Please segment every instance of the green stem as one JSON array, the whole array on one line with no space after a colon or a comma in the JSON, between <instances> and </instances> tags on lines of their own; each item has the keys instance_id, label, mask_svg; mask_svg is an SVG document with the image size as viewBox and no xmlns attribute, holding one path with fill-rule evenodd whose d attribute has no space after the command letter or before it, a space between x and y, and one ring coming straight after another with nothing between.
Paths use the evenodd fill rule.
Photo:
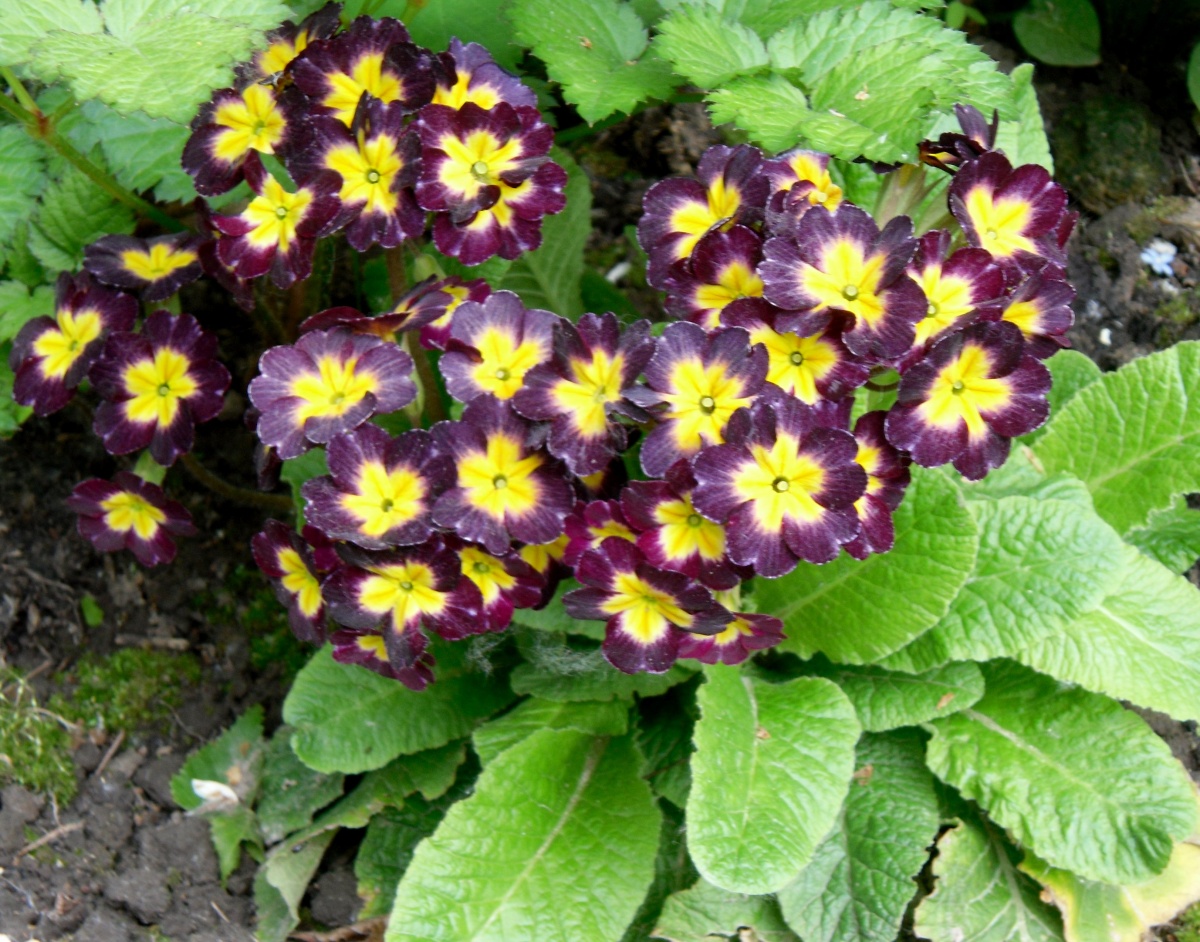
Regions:
<instances>
[{"instance_id":1,"label":"green stem","mask_svg":"<svg viewBox=\"0 0 1200 942\"><path fill-rule=\"evenodd\" d=\"M19 103L30 113L36 113L40 110L32 97L12 70L7 67L0 67L0 76L8 83Z\"/></svg>"},{"instance_id":2,"label":"green stem","mask_svg":"<svg viewBox=\"0 0 1200 942\"><path fill-rule=\"evenodd\" d=\"M289 515L296 510L291 498L282 495L261 493L231 484L207 469L190 453L181 455L180 460L185 469L202 485L217 495L230 501L265 510Z\"/></svg>"},{"instance_id":3,"label":"green stem","mask_svg":"<svg viewBox=\"0 0 1200 942\"><path fill-rule=\"evenodd\" d=\"M414 362L418 382L424 395L424 407L426 415L432 424L449 418L437 383L437 379L427 352L419 343L419 331L407 331L405 339L405 345ZM390 288L394 304L402 297L407 289L408 284L403 245L385 251L385 257Z\"/></svg>"}]
</instances>

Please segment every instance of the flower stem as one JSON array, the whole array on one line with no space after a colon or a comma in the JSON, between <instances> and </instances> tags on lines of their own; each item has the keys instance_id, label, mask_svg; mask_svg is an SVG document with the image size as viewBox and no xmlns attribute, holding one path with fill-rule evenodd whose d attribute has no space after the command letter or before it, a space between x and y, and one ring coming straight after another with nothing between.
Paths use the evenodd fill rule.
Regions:
<instances>
[{"instance_id":1,"label":"flower stem","mask_svg":"<svg viewBox=\"0 0 1200 942\"><path fill-rule=\"evenodd\" d=\"M273 512L291 515L295 510L292 498L281 495L257 492L231 484L206 468L190 453L185 453L180 458L182 465L198 482L218 496L237 503Z\"/></svg>"},{"instance_id":2,"label":"flower stem","mask_svg":"<svg viewBox=\"0 0 1200 942\"><path fill-rule=\"evenodd\" d=\"M449 418L437 384L437 378L426 350L419 344L419 331L407 331L405 345L414 362L418 383L423 394L425 415L432 424ZM387 249L385 256L391 294L394 302L403 297L408 285L403 246Z\"/></svg>"}]
</instances>

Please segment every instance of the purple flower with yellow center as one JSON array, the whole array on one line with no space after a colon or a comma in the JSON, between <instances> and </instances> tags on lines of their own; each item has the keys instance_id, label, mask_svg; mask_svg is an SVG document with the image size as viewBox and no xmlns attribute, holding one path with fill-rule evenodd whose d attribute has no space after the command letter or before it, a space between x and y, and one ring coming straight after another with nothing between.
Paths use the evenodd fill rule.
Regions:
<instances>
[{"instance_id":1,"label":"purple flower with yellow center","mask_svg":"<svg viewBox=\"0 0 1200 942\"><path fill-rule=\"evenodd\" d=\"M77 485L66 503L78 516L77 531L103 553L129 549L141 564L148 567L171 562L177 553L172 536L191 536L197 532L186 509L176 501L168 499L161 488L129 472L120 471L111 482L100 479L90 479Z\"/></svg>"},{"instance_id":2,"label":"purple flower with yellow center","mask_svg":"<svg viewBox=\"0 0 1200 942\"><path fill-rule=\"evenodd\" d=\"M927 140L918 143L919 161L952 173L956 172L958 166L995 149L995 141L999 126L999 114L994 109L991 124L987 122L982 113L972 106L955 104L955 112L963 133L949 132L943 133L936 142Z\"/></svg>"},{"instance_id":3,"label":"purple flower with yellow center","mask_svg":"<svg viewBox=\"0 0 1200 942\"><path fill-rule=\"evenodd\" d=\"M138 292L143 301L150 303L161 301L177 292L184 285L200 277L202 270L199 251L203 236L167 235L149 239L141 239L124 235L109 235L98 240L85 248L84 268L103 283Z\"/></svg>"},{"instance_id":4,"label":"purple flower with yellow center","mask_svg":"<svg viewBox=\"0 0 1200 942\"><path fill-rule=\"evenodd\" d=\"M560 319L555 327L553 361L532 367L524 376L524 386L513 395L513 407L526 418L551 422L546 448L575 474L585 476L603 471L614 457L624 451L628 441L626 428L612 420L618 413L643 420L646 414L626 398L625 392L630 389L652 356L655 346L648 321L638 321L622 332L615 314L598 315L585 313L577 326Z\"/></svg>"},{"instance_id":5,"label":"purple flower with yellow center","mask_svg":"<svg viewBox=\"0 0 1200 942\"><path fill-rule=\"evenodd\" d=\"M919 287L904 272L916 249L911 220L903 216L894 217L881 232L870 215L852 204L843 204L835 215L820 207L806 212L795 228L795 238L778 237L768 240L764 247L765 260L760 268L767 300L794 313L779 318L779 327L810 335L823 327L830 314L848 315L851 321L842 336L847 348L857 356L890 359L905 353L913 343L916 322L926 314L927 303Z\"/></svg>"},{"instance_id":6,"label":"purple flower with yellow center","mask_svg":"<svg viewBox=\"0 0 1200 942\"><path fill-rule=\"evenodd\" d=\"M1048 263L1023 279L1008 299L1002 315L1002 320L1015 324L1026 339L1028 352L1039 359L1045 359L1069 344L1064 334L1075 323L1071 304L1075 297L1075 291L1058 266Z\"/></svg>"},{"instance_id":7,"label":"purple flower with yellow center","mask_svg":"<svg viewBox=\"0 0 1200 942\"><path fill-rule=\"evenodd\" d=\"M950 207L971 245L988 250L1000 265L1028 270L1038 266L1043 258L1065 264L1058 232L1064 221L1067 197L1064 189L1052 180L1047 170L1039 165L1027 164L1014 169L1003 154L990 152L964 164L952 180L949 191Z\"/></svg>"},{"instance_id":8,"label":"purple flower with yellow center","mask_svg":"<svg viewBox=\"0 0 1200 942\"><path fill-rule=\"evenodd\" d=\"M191 125L193 132L183 151L182 166L192 177L198 194L210 197L227 192L243 179L250 154L273 154L282 149L296 133L300 123L301 101L294 93L276 91L273 87L256 82L241 89L227 88L216 91L211 101L203 106Z\"/></svg>"},{"instance_id":9,"label":"purple flower with yellow center","mask_svg":"<svg viewBox=\"0 0 1200 942\"><path fill-rule=\"evenodd\" d=\"M406 111L414 111L430 101L434 89L431 53L412 44L406 28L396 19L359 17L341 34L333 38L312 42L291 64L290 73L296 85L315 105L327 110L346 126L350 126L364 94L385 103L400 102Z\"/></svg>"},{"instance_id":10,"label":"purple flower with yellow center","mask_svg":"<svg viewBox=\"0 0 1200 942\"><path fill-rule=\"evenodd\" d=\"M888 442L885 435L886 411L872 411L861 416L855 424L854 435L858 448L856 459L867 474L867 489L854 505L860 523L860 534L844 546L848 553L856 559L864 559L871 554L888 552L894 544L894 530L892 514L899 505L910 479L909 461Z\"/></svg>"},{"instance_id":11,"label":"purple flower with yellow center","mask_svg":"<svg viewBox=\"0 0 1200 942\"><path fill-rule=\"evenodd\" d=\"M639 532L636 543L651 564L660 568L682 573L712 589L730 589L751 573L737 573L726 557L726 534L723 526L708 519L697 511L691 499L697 482L688 462L682 459L668 469L662 481L632 481L621 494L621 506L626 518Z\"/></svg>"},{"instance_id":12,"label":"purple flower with yellow center","mask_svg":"<svg viewBox=\"0 0 1200 942\"><path fill-rule=\"evenodd\" d=\"M426 651L427 639L420 631L405 637L404 665L397 667L389 660L384 636L376 631L343 629L334 632L330 639L333 648L332 655L335 662L360 666L386 677L399 681L416 692L423 690L434 680L433 667L435 662L433 656Z\"/></svg>"},{"instance_id":13,"label":"purple flower with yellow center","mask_svg":"<svg viewBox=\"0 0 1200 942\"><path fill-rule=\"evenodd\" d=\"M487 110L503 102L516 107L537 107L536 95L517 78L498 66L484 46L474 43L465 44L455 37L451 37L448 51L437 56L434 66L436 85L431 103L459 109L470 103Z\"/></svg>"},{"instance_id":14,"label":"purple flower with yellow center","mask_svg":"<svg viewBox=\"0 0 1200 942\"><path fill-rule=\"evenodd\" d=\"M510 625L516 609L534 608L542 602L546 581L534 568L513 552L496 557L477 545L459 545L458 552L463 576L475 585L483 601L482 615L488 632L502 631Z\"/></svg>"},{"instance_id":15,"label":"purple flower with yellow center","mask_svg":"<svg viewBox=\"0 0 1200 942\"><path fill-rule=\"evenodd\" d=\"M330 3L326 4L307 17L298 25L289 20L266 34L267 45L253 54L250 62L237 67L236 73L241 84L246 85L263 82L272 83L284 72L294 59L306 49L310 42L328 38L334 35L340 26L341 3Z\"/></svg>"},{"instance_id":16,"label":"purple flower with yellow center","mask_svg":"<svg viewBox=\"0 0 1200 942\"><path fill-rule=\"evenodd\" d=\"M561 166L550 161L541 165L534 174L513 187L502 181L497 184L495 202L460 224L448 212L435 215L433 230L434 242L439 251L457 259L465 265L477 265L496 255L511 260L539 247L542 241L541 224L544 216L558 213L564 208L567 174Z\"/></svg>"},{"instance_id":17,"label":"purple flower with yellow center","mask_svg":"<svg viewBox=\"0 0 1200 942\"><path fill-rule=\"evenodd\" d=\"M334 436L326 448L330 475L311 479L302 486L307 520L334 540L347 540L370 550L424 543L432 534L430 514L435 499L453 478L453 460L436 452L431 434L423 430L410 430L394 438L378 426L367 422L352 431Z\"/></svg>"},{"instance_id":18,"label":"purple flower with yellow center","mask_svg":"<svg viewBox=\"0 0 1200 942\"><path fill-rule=\"evenodd\" d=\"M322 584L322 576L314 559L312 549L293 528L276 520L267 520L263 531L255 535L251 542L253 556L260 569L270 580L278 599L288 610L290 627L297 638L303 641L320 645L324 643L326 632L326 607Z\"/></svg>"},{"instance_id":19,"label":"purple flower with yellow center","mask_svg":"<svg viewBox=\"0 0 1200 942\"><path fill-rule=\"evenodd\" d=\"M132 328L139 306L135 298L99 285L87 274L72 277L64 272L58 278L54 315L37 317L25 323L14 339L9 359L10 367L14 371L13 397L19 404L33 408L36 415L45 416L64 408L100 352L106 336L113 331L126 331Z\"/></svg>"},{"instance_id":20,"label":"purple flower with yellow center","mask_svg":"<svg viewBox=\"0 0 1200 942\"><path fill-rule=\"evenodd\" d=\"M571 569L562 561L569 538L565 532L555 540L547 544L526 545L517 550L517 556L534 570L544 581L541 599L531 608L542 608L553 598L559 582L572 574Z\"/></svg>"},{"instance_id":21,"label":"purple flower with yellow center","mask_svg":"<svg viewBox=\"0 0 1200 942\"><path fill-rule=\"evenodd\" d=\"M220 260L217 249L217 241L214 239L203 242L198 249L203 271L231 295L234 302L245 311L249 313L255 310L254 288L250 281L238 277L232 269ZM201 218L211 219L211 216L201 210Z\"/></svg>"},{"instance_id":22,"label":"purple flower with yellow center","mask_svg":"<svg viewBox=\"0 0 1200 942\"><path fill-rule=\"evenodd\" d=\"M464 411L462 421L437 423L431 431L441 450L453 455L458 469L454 486L439 497L432 512L435 525L455 531L466 542L481 544L493 555L506 554L514 540L534 545L554 542L564 531L563 522L574 506L573 495L560 467L546 453L528 447L529 426L514 413L508 403L486 395L471 402Z\"/></svg>"},{"instance_id":23,"label":"purple flower with yellow center","mask_svg":"<svg viewBox=\"0 0 1200 942\"><path fill-rule=\"evenodd\" d=\"M930 468L953 460L954 467L968 479L978 480L1007 459L1011 439L1040 427L1049 412L1046 397L1051 381L1049 371L1028 352L1020 331L1013 323L980 323L948 336L936 343L924 361L910 368L901 379L897 402L889 412L884 428L889 443L910 454L917 464Z\"/></svg>"},{"instance_id":24,"label":"purple flower with yellow center","mask_svg":"<svg viewBox=\"0 0 1200 942\"><path fill-rule=\"evenodd\" d=\"M464 302L454 311L447 351L438 363L448 391L457 400L469 403L481 395L508 401L522 387L526 374L534 367L550 358L558 316L540 309L526 309L518 296L509 290L491 293L483 303Z\"/></svg>"},{"instance_id":25,"label":"purple flower with yellow center","mask_svg":"<svg viewBox=\"0 0 1200 942\"><path fill-rule=\"evenodd\" d=\"M470 102L457 109L442 105L430 105L421 110L416 125L422 143L421 172L416 188L418 203L426 210L449 213L452 223L466 223L477 211L493 207L500 195L500 184L515 187L531 176L546 160L553 138L553 130L543 122L537 108L517 107L501 102L487 110Z\"/></svg>"},{"instance_id":26,"label":"purple flower with yellow center","mask_svg":"<svg viewBox=\"0 0 1200 942\"><path fill-rule=\"evenodd\" d=\"M417 205L411 188L416 178L420 154L420 143L414 132L405 127L405 110L398 104L386 105L376 99L365 99L349 128L336 118L322 115L311 120L311 141L289 166L296 178L303 181L324 171L336 172L342 181L338 196L342 204L340 221L347 223L346 236L351 246L360 252L377 242L385 248L395 247L406 239L422 235L425 225L425 214Z\"/></svg>"},{"instance_id":27,"label":"purple flower with yellow center","mask_svg":"<svg viewBox=\"0 0 1200 942\"><path fill-rule=\"evenodd\" d=\"M698 241L690 258L676 263L665 278L666 308L671 314L698 324L708 330L715 330L721 323L722 312L744 306L737 303L749 299L752 310L768 307L762 300L763 283L756 270L762 258L762 240L754 231L740 225L727 230L718 229L705 235Z\"/></svg>"},{"instance_id":28,"label":"purple flower with yellow center","mask_svg":"<svg viewBox=\"0 0 1200 942\"><path fill-rule=\"evenodd\" d=\"M754 651L772 647L784 640L783 625L779 619L769 615L740 612L740 589L736 588L715 592L716 602L733 614L733 620L716 634L706 636L693 634L686 635L681 642L678 654L680 658L694 659L707 664L720 663L734 665L744 662Z\"/></svg>"},{"instance_id":29,"label":"purple flower with yellow center","mask_svg":"<svg viewBox=\"0 0 1200 942\"><path fill-rule=\"evenodd\" d=\"M111 454L125 454L148 447L155 461L167 467L193 447L195 425L211 420L220 412L231 378L227 369L218 361L218 342L215 335L203 330L195 319L188 314L173 315L160 309L146 318L140 333L121 332L110 335L101 354L89 369L89 379L104 400L96 409L93 428Z\"/></svg>"},{"instance_id":30,"label":"purple flower with yellow center","mask_svg":"<svg viewBox=\"0 0 1200 942\"><path fill-rule=\"evenodd\" d=\"M236 216L212 215L212 225L224 236L217 241L218 258L237 278L248 279L270 273L273 282L282 289L310 275L316 238L326 234L329 224L336 221L340 204L336 194L340 187L340 176L328 171L311 177L295 192L289 192L272 176L265 171L257 157L251 157L245 164L246 177L256 195L242 212Z\"/></svg>"},{"instance_id":31,"label":"purple flower with yellow center","mask_svg":"<svg viewBox=\"0 0 1200 942\"><path fill-rule=\"evenodd\" d=\"M643 201L644 213L638 225L638 242L649 256L648 281L655 287L662 288L671 265L690 256L701 238L713 229L728 229L737 224L748 225L760 220L769 187L768 179L758 173L763 153L748 144L734 147L716 146L706 151L698 166L696 179L676 178L660 181L648 190Z\"/></svg>"},{"instance_id":32,"label":"purple flower with yellow center","mask_svg":"<svg viewBox=\"0 0 1200 942\"><path fill-rule=\"evenodd\" d=\"M482 303L491 295L491 288L483 278L466 281L454 275L437 281L431 276L396 302L390 313L404 317L402 330L420 329L419 341L427 349L444 350L449 340L453 316L459 305L466 301Z\"/></svg>"},{"instance_id":33,"label":"purple flower with yellow center","mask_svg":"<svg viewBox=\"0 0 1200 942\"><path fill-rule=\"evenodd\" d=\"M610 663L623 672L663 673L671 667L678 655L680 645L687 633L714 634L726 625L732 616L714 601L710 592L679 573L661 570L652 565L634 544L619 538L608 538L598 548L585 554L576 569L576 576L583 586L563 596L564 609L574 618L606 621L607 625L602 651Z\"/></svg>"},{"instance_id":34,"label":"purple flower with yellow center","mask_svg":"<svg viewBox=\"0 0 1200 942\"><path fill-rule=\"evenodd\" d=\"M737 410L750 405L764 388L768 363L765 348L750 345L749 334L740 328L727 328L711 335L698 325L681 321L667 326L644 372L649 388L631 390L631 398L640 405L654 408L659 423L643 442L640 457L642 468L650 477L659 477L680 458L691 458L705 446L723 443L726 425Z\"/></svg>"},{"instance_id":35,"label":"purple flower with yellow center","mask_svg":"<svg viewBox=\"0 0 1200 942\"><path fill-rule=\"evenodd\" d=\"M771 182L766 207L766 221L772 234L790 231L790 226L812 207L821 206L832 212L836 211L843 201L843 191L834 183L828 170L830 156L824 153L801 149L795 149L764 161L759 171Z\"/></svg>"},{"instance_id":36,"label":"purple flower with yellow center","mask_svg":"<svg viewBox=\"0 0 1200 942\"><path fill-rule=\"evenodd\" d=\"M636 543L636 535L627 523L619 501L595 500L586 503L579 502L564 522L565 531L568 541L563 557L563 562L572 567L576 566L585 552L597 548L606 538L615 537Z\"/></svg>"},{"instance_id":37,"label":"purple flower with yellow center","mask_svg":"<svg viewBox=\"0 0 1200 942\"><path fill-rule=\"evenodd\" d=\"M374 414L394 412L416 399L416 387L411 377L413 364L410 356L395 345L368 334L355 334L343 326L326 331L312 331L301 336L295 345L273 347L265 352L259 362L260 374L249 385L250 402L261 412L256 429L261 442L275 447L284 460L302 455L314 443L325 444L337 434L355 429Z\"/></svg>"},{"instance_id":38,"label":"purple flower with yellow center","mask_svg":"<svg viewBox=\"0 0 1200 942\"><path fill-rule=\"evenodd\" d=\"M725 523L728 556L737 565L752 566L759 575L774 578L792 571L800 559L817 564L830 562L859 531L853 504L864 492L868 476L856 460L857 446L854 437L844 430L820 427L814 410L793 399L777 403L761 402L730 428L730 443L703 450L693 468L698 484L693 496L696 508L711 520Z\"/></svg>"}]
</instances>

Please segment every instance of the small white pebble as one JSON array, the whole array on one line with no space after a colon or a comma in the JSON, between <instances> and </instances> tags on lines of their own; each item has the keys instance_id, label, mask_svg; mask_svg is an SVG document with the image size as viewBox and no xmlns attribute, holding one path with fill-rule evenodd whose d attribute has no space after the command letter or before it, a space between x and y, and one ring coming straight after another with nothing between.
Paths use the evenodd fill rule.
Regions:
<instances>
[{"instance_id":1,"label":"small white pebble","mask_svg":"<svg viewBox=\"0 0 1200 942\"><path fill-rule=\"evenodd\" d=\"M626 259L614 265L605 275L605 278L609 283L616 284L628 274L632 267L631 263Z\"/></svg>"},{"instance_id":2,"label":"small white pebble","mask_svg":"<svg viewBox=\"0 0 1200 942\"><path fill-rule=\"evenodd\" d=\"M1085 315L1091 319L1099 319L1101 315L1101 308L1098 300L1093 298L1086 301L1085 308Z\"/></svg>"},{"instance_id":3,"label":"small white pebble","mask_svg":"<svg viewBox=\"0 0 1200 942\"><path fill-rule=\"evenodd\" d=\"M1164 294L1171 296L1177 295L1181 293L1181 289L1171 280L1164 279L1157 282Z\"/></svg>"},{"instance_id":4,"label":"small white pebble","mask_svg":"<svg viewBox=\"0 0 1200 942\"><path fill-rule=\"evenodd\" d=\"M1112 333L1111 329L1106 327L1100 330L1098 338L1100 344L1107 347L1112 345Z\"/></svg>"},{"instance_id":5,"label":"small white pebble","mask_svg":"<svg viewBox=\"0 0 1200 942\"><path fill-rule=\"evenodd\" d=\"M1150 241L1140 254L1141 260L1157 274L1164 277L1169 277L1173 275L1172 263L1177 253L1177 247L1172 243L1164 239L1156 238Z\"/></svg>"}]
</instances>

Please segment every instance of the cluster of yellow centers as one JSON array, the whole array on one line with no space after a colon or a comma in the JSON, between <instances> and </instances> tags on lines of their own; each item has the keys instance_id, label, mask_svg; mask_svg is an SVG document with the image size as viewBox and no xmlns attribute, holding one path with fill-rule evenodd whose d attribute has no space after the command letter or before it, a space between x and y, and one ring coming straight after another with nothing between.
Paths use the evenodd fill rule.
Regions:
<instances>
[{"instance_id":1,"label":"cluster of yellow centers","mask_svg":"<svg viewBox=\"0 0 1200 942\"><path fill-rule=\"evenodd\" d=\"M250 202L242 215L255 226L246 236L251 245L264 247L277 246L280 252L287 253L296 237L296 227L302 222L313 199L311 191L303 188L294 193L288 193L274 177L268 177L264 184L263 193Z\"/></svg>"},{"instance_id":2,"label":"cluster of yellow centers","mask_svg":"<svg viewBox=\"0 0 1200 942\"><path fill-rule=\"evenodd\" d=\"M425 564L414 560L396 564L370 567L368 576L362 580L357 589L357 601L360 608L374 615L390 615L394 626L401 631L423 615L438 615L447 607L447 593L436 590L436 578L432 569Z\"/></svg>"},{"instance_id":3,"label":"cluster of yellow centers","mask_svg":"<svg viewBox=\"0 0 1200 942\"><path fill-rule=\"evenodd\" d=\"M741 380L729 374L727 364L719 361L705 365L699 358L680 359L672 368L670 379L671 393L661 395L670 407L663 417L674 420L673 433L677 447L687 454L696 452L704 446L722 443L724 429L730 418L737 409L750 405L753 397L745 395L745 387Z\"/></svg>"},{"instance_id":4,"label":"cluster of yellow centers","mask_svg":"<svg viewBox=\"0 0 1200 942\"><path fill-rule=\"evenodd\" d=\"M1002 409L1012 400L1009 385L1004 379L991 378L992 363L990 354L978 343L964 343L959 355L939 371L931 386L928 399L918 408L918 415L927 424L949 430L956 429L964 421L971 437L976 438L986 433L988 427L982 413L992 413Z\"/></svg>"},{"instance_id":5,"label":"cluster of yellow centers","mask_svg":"<svg viewBox=\"0 0 1200 942\"><path fill-rule=\"evenodd\" d=\"M283 574L281 582L285 589L296 597L299 610L305 616L312 619L320 609L323 600L319 581L309 569L298 552L290 547L284 547L277 553L277 563Z\"/></svg>"},{"instance_id":6,"label":"cluster of yellow centers","mask_svg":"<svg viewBox=\"0 0 1200 942\"><path fill-rule=\"evenodd\" d=\"M397 175L404 169L404 163L397 150L394 139L385 133L370 137L360 134L357 144L342 144L329 149L324 158L325 166L341 175L343 181L339 196L344 203L363 204L363 213L384 215L394 213L400 197L392 190Z\"/></svg>"},{"instance_id":7,"label":"cluster of yellow centers","mask_svg":"<svg viewBox=\"0 0 1200 942\"><path fill-rule=\"evenodd\" d=\"M283 139L286 121L270 87L253 83L242 92L241 100L223 103L214 110L213 123L227 130L214 137L213 154L217 159L227 163L236 163L252 150L267 154L274 154L274 149Z\"/></svg>"},{"instance_id":8,"label":"cluster of yellow centers","mask_svg":"<svg viewBox=\"0 0 1200 942\"><path fill-rule=\"evenodd\" d=\"M536 339L525 339L518 342L511 331L489 325L472 341L480 357L480 362L472 368L472 378L478 387L502 400L511 399L523 385L525 375L530 369L546 360L550 353L548 340Z\"/></svg>"},{"instance_id":9,"label":"cluster of yellow centers","mask_svg":"<svg viewBox=\"0 0 1200 942\"><path fill-rule=\"evenodd\" d=\"M404 92L401 78L393 72L385 70L383 55L375 52L363 54L354 64L348 72L335 72L327 76L330 88L322 103L326 107L330 108L338 119L350 127L363 94L367 93L385 103L399 100Z\"/></svg>"},{"instance_id":10,"label":"cluster of yellow centers","mask_svg":"<svg viewBox=\"0 0 1200 942\"><path fill-rule=\"evenodd\" d=\"M340 417L360 402L368 394L374 392L378 385L378 377L372 371L357 369L357 358L351 357L344 360L328 355L318 358L316 371L304 373L292 382L290 393L304 402L295 413L296 422L302 423L313 417Z\"/></svg>"},{"instance_id":11,"label":"cluster of yellow centers","mask_svg":"<svg viewBox=\"0 0 1200 942\"><path fill-rule=\"evenodd\" d=\"M833 240L822 249L819 267L803 264L798 274L798 280L802 289L819 301L814 310L834 309L848 311L872 329L885 315L885 306L879 292L886 256L878 251L868 256L862 245L852 239L842 237Z\"/></svg>"},{"instance_id":12,"label":"cluster of yellow centers","mask_svg":"<svg viewBox=\"0 0 1200 942\"><path fill-rule=\"evenodd\" d=\"M608 423L607 405L620 401L624 358L621 354L611 357L601 348L593 351L592 360L573 358L569 362L573 379L561 379L551 388L551 394L556 405L569 416L578 433L585 438L596 438L606 434Z\"/></svg>"},{"instance_id":13,"label":"cluster of yellow centers","mask_svg":"<svg viewBox=\"0 0 1200 942\"><path fill-rule=\"evenodd\" d=\"M341 495L340 502L343 508L359 521L359 528L364 535L379 538L394 528L411 522L425 512L427 488L425 480L412 468L403 464L389 470L380 461L366 461L360 469L353 493Z\"/></svg>"}]
</instances>

